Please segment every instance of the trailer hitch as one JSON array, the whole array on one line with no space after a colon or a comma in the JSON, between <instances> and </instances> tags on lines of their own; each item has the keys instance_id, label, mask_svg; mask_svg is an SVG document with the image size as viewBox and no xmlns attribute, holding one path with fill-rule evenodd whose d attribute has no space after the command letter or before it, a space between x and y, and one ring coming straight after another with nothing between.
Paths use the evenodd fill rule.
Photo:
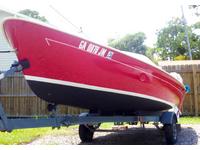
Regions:
<instances>
[{"instance_id":1,"label":"trailer hitch","mask_svg":"<svg viewBox=\"0 0 200 150\"><path fill-rule=\"evenodd\" d=\"M25 59L18 62L16 61L11 65L10 69L0 74L0 80L1 80L6 77L15 73L16 72L21 72L21 71L30 67L30 63L29 62L27 59Z\"/></svg>"}]
</instances>

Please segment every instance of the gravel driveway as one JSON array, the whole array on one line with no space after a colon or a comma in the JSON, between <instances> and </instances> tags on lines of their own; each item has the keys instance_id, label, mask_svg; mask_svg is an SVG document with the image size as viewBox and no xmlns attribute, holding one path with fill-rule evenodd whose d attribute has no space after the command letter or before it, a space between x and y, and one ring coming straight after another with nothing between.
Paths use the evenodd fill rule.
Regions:
<instances>
[{"instance_id":1,"label":"gravel driveway","mask_svg":"<svg viewBox=\"0 0 200 150\"><path fill-rule=\"evenodd\" d=\"M94 137L94 139L92 143L81 143L81 142L78 135L78 130L77 132L76 130L74 135L51 136L45 136L38 139L28 144L49 144L58 145L62 144L71 145L90 145L88 144L97 145L160 145L165 144L164 134L162 131L158 130L153 126L149 126L144 129L137 127L131 128L125 131L117 132L95 132ZM200 125L182 125L181 131L179 132L177 145L200 145Z\"/></svg>"}]
</instances>

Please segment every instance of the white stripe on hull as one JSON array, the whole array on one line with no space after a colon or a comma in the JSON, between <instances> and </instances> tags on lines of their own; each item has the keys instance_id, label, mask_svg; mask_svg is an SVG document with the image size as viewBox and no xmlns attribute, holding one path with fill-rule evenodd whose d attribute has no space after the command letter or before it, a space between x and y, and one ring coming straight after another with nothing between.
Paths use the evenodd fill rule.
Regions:
<instances>
[{"instance_id":1,"label":"white stripe on hull","mask_svg":"<svg viewBox=\"0 0 200 150\"><path fill-rule=\"evenodd\" d=\"M157 101L163 103L164 103L171 106L172 107L176 106L174 105L176 104L173 104L165 100L151 96L146 95L137 93L131 92L120 90L108 88L96 86L84 84L80 84L80 83L66 81L53 79L40 77L25 75L25 79L27 80L43 82L48 83L57 84L62 85L75 87L82 88L86 89L95 90L101 91L114 93L126 95L137 97L144 98L151 100Z\"/></svg>"}]
</instances>

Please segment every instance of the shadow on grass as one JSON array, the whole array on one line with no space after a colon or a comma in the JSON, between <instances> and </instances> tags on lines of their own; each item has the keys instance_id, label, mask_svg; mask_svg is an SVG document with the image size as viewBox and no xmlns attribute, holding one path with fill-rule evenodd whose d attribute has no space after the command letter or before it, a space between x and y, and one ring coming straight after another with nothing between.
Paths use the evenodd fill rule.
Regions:
<instances>
[{"instance_id":1,"label":"shadow on grass","mask_svg":"<svg viewBox=\"0 0 200 150\"><path fill-rule=\"evenodd\" d=\"M91 143L78 143L81 145L163 145L167 144L165 142L164 132L162 130L158 130L155 128L147 128L143 129L139 128L131 128L126 131L113 133L106 134L105 136L99 136L97 132L96 134L95 132L94 139ZM195 130L191 127L182 127L181 131L179 132L178 137L177 145L196 145L198 142L198 136Z\"/></svg>"}]
</instances>

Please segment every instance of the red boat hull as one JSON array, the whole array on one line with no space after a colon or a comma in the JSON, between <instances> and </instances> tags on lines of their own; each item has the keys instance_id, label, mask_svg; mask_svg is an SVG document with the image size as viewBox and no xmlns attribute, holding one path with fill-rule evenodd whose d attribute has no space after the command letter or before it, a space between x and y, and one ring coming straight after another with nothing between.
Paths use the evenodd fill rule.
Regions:
<instances>
[{"instance_id":1,"label":"red boat hull","mask_svg":"<svg viewBox=\"0 0 200 150\"><path fill-rule=\"evenodd\" d=\"M49 102L80 107L102 112L123 113L129 113L141 111L158 111L167 110L175 106L176 106L180 109L182 105L185 92L184 86L167 73L145 62L129 56L122 53L117 50L100 45L81 38L57 30L46 26L24 20L16 19L6 19L3 24L5 35L12 47L17 50L17 56L20 61L25 59L29 61L30 65L29 69L24 69L23 72L28 83L36 95Z\"/></svg>"}]
</instances>

